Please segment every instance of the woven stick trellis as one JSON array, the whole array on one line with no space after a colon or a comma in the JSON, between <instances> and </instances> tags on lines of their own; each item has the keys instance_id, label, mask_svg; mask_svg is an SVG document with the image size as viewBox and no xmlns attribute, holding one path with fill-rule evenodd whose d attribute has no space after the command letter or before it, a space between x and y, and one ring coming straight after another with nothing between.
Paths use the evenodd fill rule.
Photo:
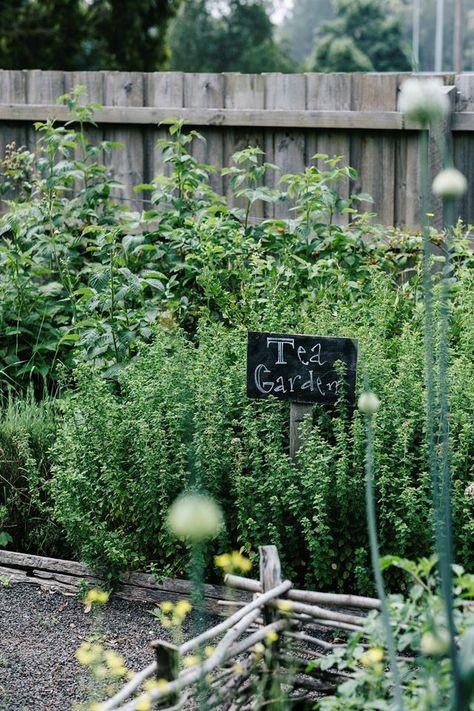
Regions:
<instances>
[{"instance_id":1,"label":"woven stick trellis","mask_svg":"<svg viewBox=\"0 0 474 711\"><path fill-rule=\"evenodd\" d=\"M317 660L324 652L339 647L338 643L321 638L325 631L344 630L348 632L361 631L364 616L369 610L381 608L379 600L362 596L332 594L294 589L290 581L282 581L278 552L275 546L262 546L260 550L260 581L228 574L225 580L227 586L253 593L253 601L246 603L223 600L221 605L232 612L224 621L179 646L159 640L152 643L156 660L139 672L112 697L99 705L100 711L134 711L151 703L162 709L181 709L192 697L201 696L207 709L219 708L233 711L258 708L260 704L283 708L279 701L284 698L288 701L286 707L302 704L307 697L314 704L314 693L330 693L346 676L340 671L319 669L317 664L308 666L310 660ZM181 661L193 651L200 661L190 668L183 667ZM216 643L208 658L203 653L204 645ZM160 680L143 692L143 684L150 679Z\"/></svg>"}]
</instances>

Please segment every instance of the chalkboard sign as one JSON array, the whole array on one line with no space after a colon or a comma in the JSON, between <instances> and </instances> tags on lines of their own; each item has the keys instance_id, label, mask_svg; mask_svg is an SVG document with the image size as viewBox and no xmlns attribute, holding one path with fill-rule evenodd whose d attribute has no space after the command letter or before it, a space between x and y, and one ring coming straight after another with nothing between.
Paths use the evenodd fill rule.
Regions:
<instances>
[{"instance_id":1,"label":"chalkboard sign","mask_svg":"<svg viewBox=\"0 0 474 711\"><path fill-rule=\"evenodd\" d=\"M357 359L357 341L353 339L259 332L249 332L247 354L247 396L254 398L264 398L271 396L294 402L334 404L343 392L350 403L354 403ZM344 377L335 365L339 361L344 364Z\"/></svg>"}]
</instances>

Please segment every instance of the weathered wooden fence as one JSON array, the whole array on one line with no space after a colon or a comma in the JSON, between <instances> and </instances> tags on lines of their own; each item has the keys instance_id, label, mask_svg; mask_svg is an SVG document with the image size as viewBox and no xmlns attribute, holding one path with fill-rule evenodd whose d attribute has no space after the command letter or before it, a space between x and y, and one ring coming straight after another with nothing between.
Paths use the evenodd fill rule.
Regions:
<instances>
[{"instance_id":1,"label":"weathered wooden fence","mask_svg":"<svg viewBox=\"0 0 474 711\"><path fill-rule=\"evenodd\" d=\"M371 193L375 200L374 208L383 224L415 226L419 223L419 196L418 127L406 123L396 107L399 88L406 74L273 74L248 75L235 73L211 74L42 71L38 70L0 71L0 156L10 141L33 148L36 137L32 122L54 116L60 120L66 118L65 111L55 105L56 98L78 84L86 85L89 99L103 105L105 109L97 114L96 137L123 142L124 148L110 156L111 166L124 185L123 199L141 207L142 198L133 191L133 185L151 180L162 168L160 152L155 141L166 134L166 129L156 125L169 116L182 117L206 136L207 144L195 148L199 158L220 168L229 164L232 153L249 144L262 146L266 153L266 159L279 165L283 172L298 172L311 163L311 157L317 152L344 156L344 161L358 170L360 179L346 190ZM454 113L445 130L448 141L452 143L455 165L474 183L474 74L443 74L443 83L453 88L450 92ZM459 203L459 214L468 222L474 222L474 192L472 188ZM226 180L216 172L212 185L219 193L228 191ZM265 207L269 214L284 215L287 208L283 203ZM433 149L433 164L439 164L439 158Z\"/></svg>"}]
</instances>

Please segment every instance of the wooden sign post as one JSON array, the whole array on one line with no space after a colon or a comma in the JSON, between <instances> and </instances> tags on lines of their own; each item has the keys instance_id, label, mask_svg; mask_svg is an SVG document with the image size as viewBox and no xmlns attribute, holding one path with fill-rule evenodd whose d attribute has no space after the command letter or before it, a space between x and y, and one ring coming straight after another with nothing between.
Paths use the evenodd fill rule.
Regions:
<instances>
[{"instance_id":1,"label":"wooden sign post","mask_svg":"<svg viewBox=\"0 0 474 711\"><path fill-rule=\"evenodd\" d=\"M306 414L311 414L314 403L334 405L343 394L350 404L355 403L355 389L357 358L357 341L353 339L261 332L249 332L247 352L247 395L252 398L263 399L271 396L290 401L290 457L294 461L301 443L299 428Z\"/></svg>"}]
</instances>

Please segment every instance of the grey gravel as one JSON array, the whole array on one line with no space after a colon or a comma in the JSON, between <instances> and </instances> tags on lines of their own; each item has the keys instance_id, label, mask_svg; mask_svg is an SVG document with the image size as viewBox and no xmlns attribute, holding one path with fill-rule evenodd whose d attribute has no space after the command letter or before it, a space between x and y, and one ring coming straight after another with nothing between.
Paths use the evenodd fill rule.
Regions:
<instances>
[{"instance_id":1,"label":"grey gravel","mask_svg":"<svg viewBox=\"0 0 474 711\"><path fill-rule=\"evenodd\" d=\"M88 638L97 626L91 613L87 614L78 598L43 589L33 584L16 583L6 587L0 584L0 711L68 711L89 698L90 675L76 660L75 653L80 644ZM165 636L157 621L148 612L154 608L154 604L130 602L112 597L104 608L100 628L103 638L101 642L106 648L114 650L125 658L127 668L135 672L148 665L154 658L149 643L152 639Z\"/></svg>"}]
</instances>

